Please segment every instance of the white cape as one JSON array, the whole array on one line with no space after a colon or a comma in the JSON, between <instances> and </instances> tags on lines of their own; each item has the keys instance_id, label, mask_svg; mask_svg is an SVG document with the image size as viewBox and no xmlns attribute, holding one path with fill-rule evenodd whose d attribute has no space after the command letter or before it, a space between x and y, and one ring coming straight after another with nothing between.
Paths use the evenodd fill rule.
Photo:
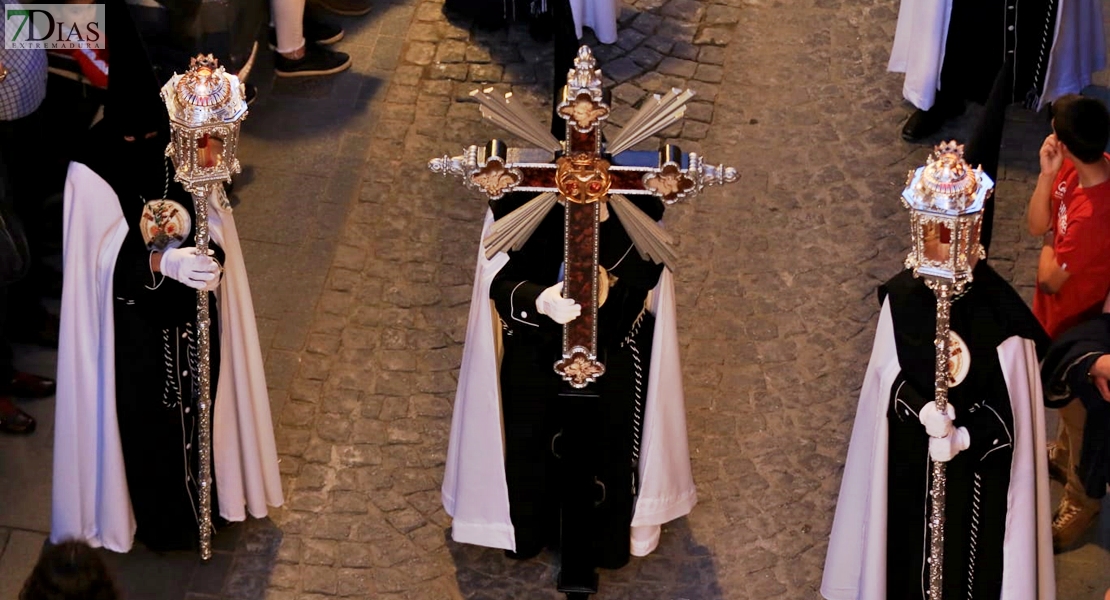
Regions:
<instances>
[{"instance_id":1,"label":"white cape","mask_svg":"<svg viewBox=\"0 0 1110 600\"><path fill-rule=\"evenodd\" d=\"M577 36L580 40L583 35L583 27L589 27L601 43L612 44L617 41L617 22L620 12L620 0L569 0Z\"/></svg>"},{"instance_id":2,"label":"white cape","mask_svg":"<svg viewBox=\"0 0 1110 600\"><path fill-rule=\"evenodd\" d=\"M131 550L136 527L129 496L116 412L114 349L113 276L116 258L128 229L114 190L100 177L81 163L70 163L64 197L64 280L59 341L53 478L52 543L74 538L121 553ZM210 198L210 229L213 240L225 250L224 275L218 290L221 362L213 416L213 460L221 517L233 521L266 516L269 506L281 506L283 499L267 389L247 275L232 214Z\"/></svg>"},{"instance_id":3,"label":"white cape","mask_svg":"<svg viewBox=\"0 0 1110 600\"><path fill-rule=\"evenodd\" d=\"M887 412L891 388L901 369L898 361L889 299L883 305L872 353L860 396L826 558L821 593L827 600L884 600L886 593L886 571L888 432ZM1014 442L1003 549L1004 559L1001 600L1055 600L1055 587L1044 413L1039 367L1033 341L1015 336L998 345L998 354L1013 410Z\"/></svg>"},{"instance_id":4,"label":"white cape","mask_svg":"<svg viewBox=\"0 0 1110 600\"><path fill-rule=\"evenodd\" d=\"M499 382L500 334L499 323L489 293L493 278L509 259L503 252L488 260L480 248L454 410L442 495L445 511L453 517L452 536L456 542L515 550L515 537L510 515L505 468ZM641 484L633 518L631 546L633 555L644 556L657 548L662 524L688 514L697 502L690 463L676 321L672 273L665 269L652 295L650 309L656 318L639 467ZM484 240L494 219L488 211L482 237Z\"/></svg>"},{"instance_id":5,"label":"white cape","mask_svg":"<svg viewBox=\"0 0 1110 600\"><path fill-rule=\"evenodd\" d=\"M903 97L921 110L932 108L939 85L953 0L902 0L888 70L905 74ZM1100 0L1058 0L1055 32L1042 92L1036 110L1066 94L1078 93L1092 82L1092 75L1106 67L1106 49Z\"/></svg>"}]
</instances>

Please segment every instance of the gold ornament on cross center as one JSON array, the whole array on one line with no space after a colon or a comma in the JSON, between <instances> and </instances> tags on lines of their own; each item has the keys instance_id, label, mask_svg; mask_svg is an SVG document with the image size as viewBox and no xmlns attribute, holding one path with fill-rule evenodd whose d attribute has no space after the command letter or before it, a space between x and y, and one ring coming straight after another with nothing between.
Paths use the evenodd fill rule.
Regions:
<instances>
[{"instance_id":1,"label":"gold ornament on cross center","mask_svg":"<svg viewBox=\"0 0 1110 600\"><path fill-rule=\"evenodd\" d=\"M559 192L565 199L580 204L590 204L604 200L610 189L611 179L609 172L609 162L595 155L586 153L581 153L559 158L556 162L556 185Z\"/></svg>"}]
</instances>

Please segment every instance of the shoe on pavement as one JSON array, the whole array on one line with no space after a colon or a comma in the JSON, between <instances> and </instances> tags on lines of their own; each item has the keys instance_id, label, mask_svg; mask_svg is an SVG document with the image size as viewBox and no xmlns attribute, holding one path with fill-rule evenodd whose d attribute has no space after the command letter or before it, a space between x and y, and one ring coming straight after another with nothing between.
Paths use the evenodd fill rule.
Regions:
<instances>
[{"instance_id":1,"label":"shoe on pavement","mask_svg":"<svg viewBox=\"0 0 1110 600\"><path fill-rule=\"evenodd\" d=\"M303 20L303 34L306 44L315 44L324 46L334 44L343 39L345 33L342 28L313 18L306 14ZM268 37L271 50L278 51L276 29L270 26Z\"/></svg>"},{"instance_id":2,"label":"shoe on pavement","mask_svg":"<svg viewBox=\"0 0 1110 600\"><path fill-rule=\"evenodd\" d=\"M36 423L35 419L15 406L8 397L0 397L0 433L19 435L26 435L34 432L36 428Z\"/></svg>"},{"instance_id":3,"label":"shoe on pavement","mask_svg":"<svg viewBox=\"0 0 1110 600\"><path fill-rule=\"evenodd\" d=\"M326 75L338 73L348 69L352 63L350 56L344 53L331 51L315 45L306 44L304 57L297 59L289 59L279 54L275 56L275 74L280 77L297 77Z\"/></svg>"},{"instance_id":4,"label":"shoe on pavement","mask_svg":"<svg viewBox=\"0 0 1110 600\"><path fill-rule=\"evenodd\" d=\"M1054 549L1058 552L1072 547L1080 540L1096 519L1101 509L1101 503L1095 499L1091 499L1087 502L1079 503L1066 496L1061 502L1057 510L1052 523L1052 536Z\"/></svg>"},{"instance_id":5,"label":"shoe on pavement","mask_svg":"<svg viewBox=\"0 0 1110 600\"><path fill-rule=\"evenodd\" d=\"M1067 484L1067 459L1066 452L1054 442L1047 443L1048 465L1048 471L1050 480L1054 480L1062 484Z\"/></svg>"},{"instance_id":6,"label":"shoe on pavement","mask_svg":"<svg viewBox=\"0 0 1110 600\"><path fill-rule=\"evenodd\" d=\"M344 16L361 16L371 12L371 4L366 0L309 0L313 5L333 13Z\"/></svg>"},{"instance_id":7,"label":"shoe on pavement","mask_svg":"<svg viewBox=\"0 0 1110 600\"><path fill-rule=\"evenodd\" d=\"M902 138L907 141L913 142L932 135L939 131L947 121L962 114L966 108L963 103L952 103L942 104L938 103L928 110L917 109L910 116L905 123L901 132Z\"/></svg>"},{"instance_id":8,"label":"shoe on pavement","mask_svg":"<svg viewBox=\"0 0 1110 600\"><path fill-rule=\"evenodd\" d=\"M46 398L55 395L56 389L56 382L52 379L38 376L33 374L20 371L16 371L7 389L7 393L14 397L20 398L37 399Z\"/></svg>"}]
</instances>

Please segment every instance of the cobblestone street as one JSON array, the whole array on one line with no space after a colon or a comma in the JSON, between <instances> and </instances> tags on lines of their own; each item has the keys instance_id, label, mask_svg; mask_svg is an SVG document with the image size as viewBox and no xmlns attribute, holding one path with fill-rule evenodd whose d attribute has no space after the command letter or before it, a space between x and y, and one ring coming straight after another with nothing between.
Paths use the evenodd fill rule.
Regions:
<instances>
[{"instance_id":1,"label":"cobblestone street","mask_svg":"<svg viewBox=\"0 0 1110 600\"><path fill-rule=\"evenodd\" d=\"M227 543L227 580L215 589L190 588L190 600L366 598L420 600L556 600L554 555L516 563L496 551L453 543L439 493L485 202L458 183L427 171L427 160L506 135L484 120L466 94L485 85L523 97L546 124L550 114L551 47L533 42L525 27L487 34L443 15L439 0L381 0L366 18L341 20L348 34L337 48L353 55L353 71L329 79L274 81L265 55L252 76L261 93L244 126L240 155L246 169L233 190L265 355L287 504ZM618 43L602 46L586 35L612 90L615 126L625 122L645 95L688 86L698 94L668 140L740 171L741 181L669 208L665 224L680 244L676 280L691 453L700 502L691 515L666 527L658 551L616 572L602 571L600 600L811 599L817 593L855 407L878 313L875 286L900 271L908 246L908 218L898 199L906 177L942 138L963 140L979 110L974 107L927 144L906 144L898 134L911 107L901 101L902 76L885 72L898 10L897 0L638 0L624 5ZM1039 242L1024 232L1024 207L1037 175L1037 152L1049 124L1028 110L1013 106L1009 113L998 186L992 264L1030 300ZM1110 527L1103 525L1086 546L1057 558L1061 600L1099 599L1110 583Z\"/></svg>"}]
</instances>

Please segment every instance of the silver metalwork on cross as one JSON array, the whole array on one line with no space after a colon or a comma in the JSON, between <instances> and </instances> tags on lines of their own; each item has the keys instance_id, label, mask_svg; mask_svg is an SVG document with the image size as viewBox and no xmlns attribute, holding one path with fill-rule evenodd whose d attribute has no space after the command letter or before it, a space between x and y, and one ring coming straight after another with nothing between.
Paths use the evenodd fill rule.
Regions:
<instances>
[{"instance_id":1,"label":"silver metalwork on cross","mask_svg":"<svg viewBox=\"0 0 1110 600\"><path fill-rule=\"evenodd\" d=\"M465 185L495 200L511 192L539 192L537 197L495 222L483 244L488 258L501 251L519 250L557 202L565 207L563 296L573 298L582 308L581 316L563 326L562 358L553 368L574 388L583 388L604 374L604 365L597 359L597 313L599 305L598 227L603 203L613 210L642 257L673 269L676 261L672 238L625 196L634 195L655 195L669 205L693 198L706 187L738 181L737 170L721 165L709 165L695 153L684 154L675 145L664 145L657 153L630 151L632 147L683 118L686 104L694 92L674 89L666 95L650 97L612 141L602 140L602 125L611 113L604 99L601 73L588 46L581 46L556 111L567 122L565 141L559 141L516 102L512 95L494 96L491 88L470 93L480 103L483 116L539 148L516 149L495 138L482 148L472 145L459 156L443 156L429 161L431 171L461 177Z\"/></svg>"}]
</instances>

